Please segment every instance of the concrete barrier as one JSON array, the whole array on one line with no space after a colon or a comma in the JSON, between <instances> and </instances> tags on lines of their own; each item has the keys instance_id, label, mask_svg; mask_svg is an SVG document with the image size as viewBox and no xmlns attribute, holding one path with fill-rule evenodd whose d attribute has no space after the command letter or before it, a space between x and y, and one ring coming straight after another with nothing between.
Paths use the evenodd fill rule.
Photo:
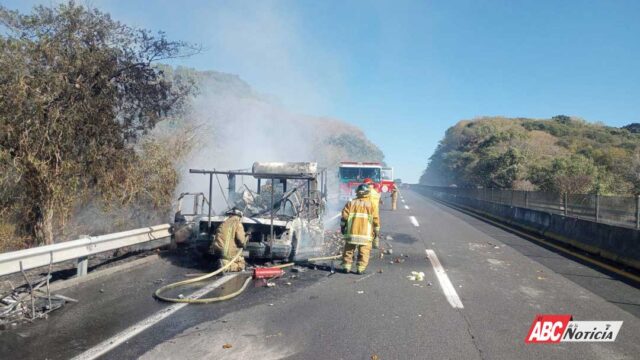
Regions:
<instances>
[{"instance_id":1,"label":"concrete barrier","mask_svg":"<svg viewBox=\"0 0 640 360\"><path fill-rule=\"evenodd\" d=\"M452 193L440 192L430 187L413 185L412 189L417 192L444 202L453 204L507 224L577 248L625 266L640 270L640 230L595 222L541 211L495 203L476 199L458 196Z\"/></svg>"}]
</instances>

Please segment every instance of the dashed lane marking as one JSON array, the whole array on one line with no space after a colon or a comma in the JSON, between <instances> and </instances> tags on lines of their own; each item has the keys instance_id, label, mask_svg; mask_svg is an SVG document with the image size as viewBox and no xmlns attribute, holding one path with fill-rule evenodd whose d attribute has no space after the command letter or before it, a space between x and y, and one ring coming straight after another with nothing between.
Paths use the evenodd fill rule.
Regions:
<instances>
[{"instance_id":1,"label":"dashed lane marking","mask_svg":"<svg viewBox=\"0 0 640 360\"><path fill-rule=\"evenodd\" d=\"M416 216L411 216L409 217L411 222L415 227L419 227L420 225L416 218L414 217Z\"/></svg>"},{"instance_id":2,"label":"dashed lane marking","mask_svg":"<svg viewBox=\"0 0 640 360\"><path fill-rule=\"evenodd\" d=\"M176 303L133 325L121 332L104 341L73 358L72 360L76 360L95 359L115 348L164 319L168 317L189 304L187 303ZM223 277L195 292L188 297L192 299L198 299L239 275L241 274L231 274Z\"/></svg>"},{"instance_id":3,"label":"dashed lane marking","mask_svg":"<svg viewBox=\"0 0 640 360\"><path fill-rule=\"evenodd\" d=\"M447 275L438 258L435 252L430 249L426 249L426 254L432 265L441 287L444 294L450 304L454 308L458 308L462 309L464 307L455 289Z\"/></svg>"}]
</instances>

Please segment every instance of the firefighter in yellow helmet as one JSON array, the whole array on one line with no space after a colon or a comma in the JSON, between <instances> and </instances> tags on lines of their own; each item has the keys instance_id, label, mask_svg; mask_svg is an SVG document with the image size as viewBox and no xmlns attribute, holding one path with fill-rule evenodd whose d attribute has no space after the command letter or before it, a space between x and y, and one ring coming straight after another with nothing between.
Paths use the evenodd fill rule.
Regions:
<instances>
[{"instance_id":1,"label":"firefighter in yellow helmet","mask_svg":"<svg viewBox=\"0 0 640 360\"><path fill-rule=\"evenodd\" d=\"M369 194L368 196L370 199L374 208L374 209L379 219L379 210L381 202L381 195L379 191L376 187L376 185L371 178L367 178L363 180L363 183L369 186ZM379 249L379 232L374 238L371 246L375 249Z\"/></svg>"},{"instance_id":2,"label":"firefighter in yellow helmet","mask_svg":"<svg viewBox=\"0 0 640 360\"><path fill-rule=\"evenodd\" d=\"M353 259L355 251L358 250L359 253L357 265L357 274L363 274L368 264L373 239L377 236L380 229L378 212L375 209L369 196L370 188L367 184L361 184L356 191L356 198L348 202L342 210L341 226L341 230L345 240L345 245L342 265L344 272L350 272L352 267Z\"/></svg>"},{"instance_id":3,"label":"firefighter in yellow helmet","mask_svg":"<svg viewBox=\"0 0 640 360\"><path fill-rule=\"evenodd\" d=\"M239 210L234 208L226 212L227 218L217 229L210 251L218 258L219 263L219 267L226 266L237 254L245 246L246 238L242 221L243 213ZM232 272L243 271L245 268L245 261L242 255L226 270Z\"/></svg>"}]
</instances>

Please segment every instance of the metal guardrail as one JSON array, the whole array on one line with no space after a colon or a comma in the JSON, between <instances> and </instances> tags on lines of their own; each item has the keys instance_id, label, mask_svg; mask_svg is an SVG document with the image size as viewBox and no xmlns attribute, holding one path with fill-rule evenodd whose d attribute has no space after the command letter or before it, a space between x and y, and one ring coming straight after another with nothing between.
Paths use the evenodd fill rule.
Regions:
<instances>
[{"instance_id":1,"label":"metal guardrail","mask_svg":"<svg viewBox=\"0 0 640 360\"><path fill-rule=\"evenodd\" d=\"M166 238L171 236L169 223L150 227L86 238L60 243L0 254L0 276L16 273L22 270L26 270L70 260L80 259L78 266L78 275L86 274L87 263L86 258L91 255L124 247L141 244Z\"/></svg>"},{"instance_id":2,"label":"metal guardrail","mask_svg":"<svg viewBox=\"0 0 640 360\"><path fill-rule=\"evenodd\" d=\"M640 196L611 196L592 194L562 194L538 191L529 191L507 190L487 188L478 189L474 188L463 188L417 185L431 190L462 197L497 203L505 205L549 212L566 216L619 226L640 229Z\"/></svg>"}]
</instances>

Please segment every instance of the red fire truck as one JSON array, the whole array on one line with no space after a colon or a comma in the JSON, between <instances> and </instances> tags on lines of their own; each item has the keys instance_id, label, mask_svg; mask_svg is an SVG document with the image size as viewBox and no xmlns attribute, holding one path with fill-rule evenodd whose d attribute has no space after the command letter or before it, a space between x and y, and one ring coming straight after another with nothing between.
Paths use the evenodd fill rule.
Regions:
<instances>
[{"instance_id":1,"label":"red fire truck","mask_svg":"<svg viewBox=\"0 0 640 360\"><path fill-rule=\"evenodd\" d=\"M345 201L355 197L355 188L362 183L364 179L371 178L374 182L379 184L382 179L382 164L377 162L356 162L346 161L340 163L338 174L339 178L339 199Z\"/></svg>"},{"instance_id":2,"label":"red fire truck","mask_svg":"<svg viewBox=\"0 0 640 360\"><path fill-rule=\"evenodd\" d=\"M380 188L383 193L390 193L396 185L394 181L394 171L393 167L383 167L381 171L381 177Z\"/></svg>"}]
</instances>

